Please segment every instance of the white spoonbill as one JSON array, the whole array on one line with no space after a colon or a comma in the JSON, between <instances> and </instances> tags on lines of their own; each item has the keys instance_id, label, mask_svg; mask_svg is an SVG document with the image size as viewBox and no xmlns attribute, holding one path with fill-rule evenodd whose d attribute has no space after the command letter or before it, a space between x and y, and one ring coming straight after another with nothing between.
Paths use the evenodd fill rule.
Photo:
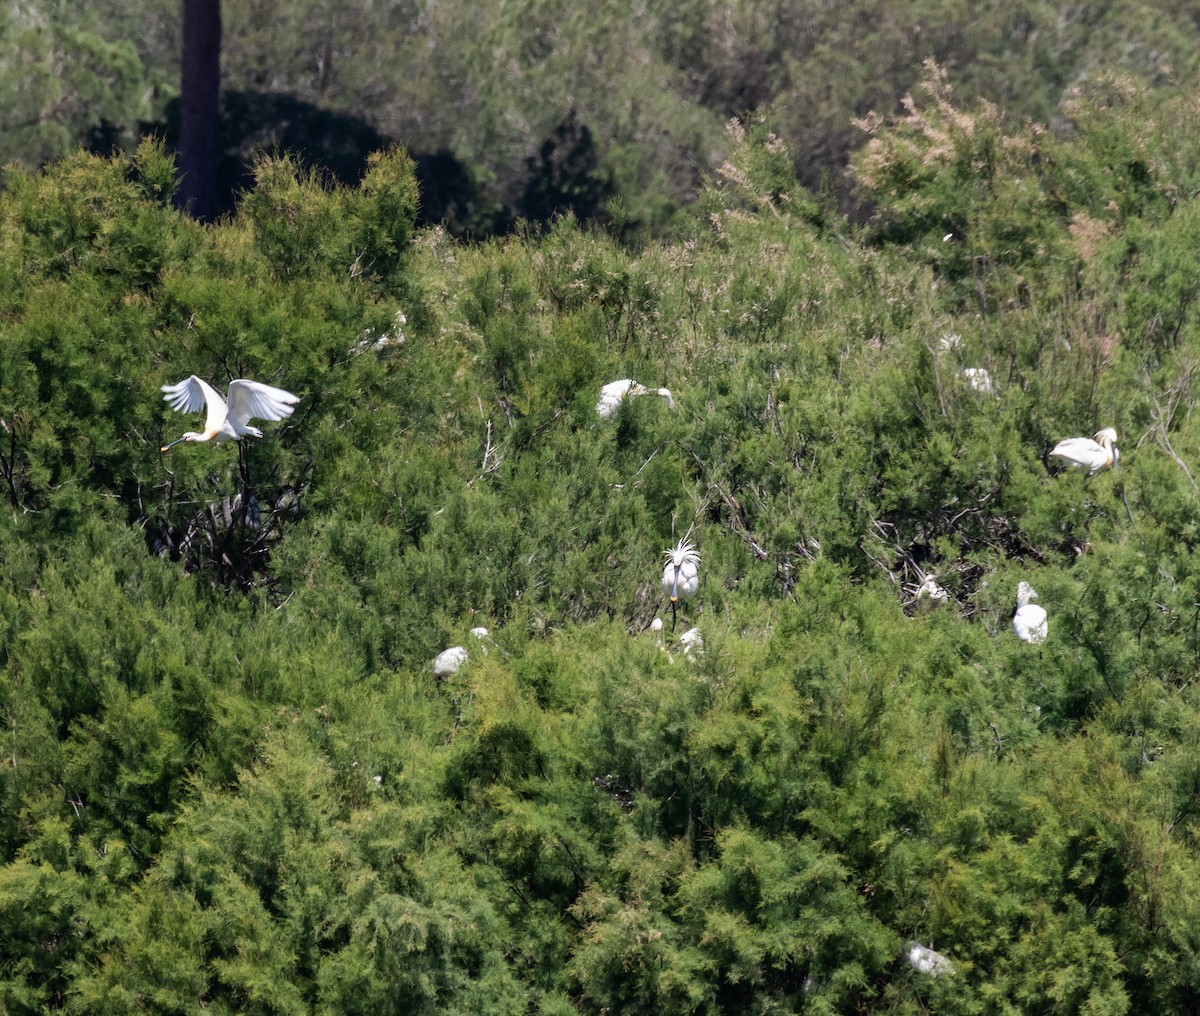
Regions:
<instances>
[{"instance_id":1,"label":"white spoonbill","mask_svg":"<svg viewBox=\"0 0 1200 1016\"><path fill-rule=\"evenodd\" d=\"M648 389L632 379L622 379L605 384L601 389L599 400L596 406L596 413L603 419L610 419L616 414L625 398L633 396L650 395L657 395L663 398L670 409L674 409L676 405L668 388Z\"/></svg>"},{"instance_id":2,"label":"white spoonbill","mask_svg":"<svg viewBox=\"0 0 1200 1016\"><path fill-rule=\"evenodd\" d=\"M1110 427L1099 430L1092 439L1080 437L1064 439L1055 446L1049 455L1062 459L1069 468L1088 468L1090 477L1100 471L1113 468L1117 465L1119 454L1116 446L1117 436L1115 429Z\"/></svg>"},{"instance_id":3,"label":"white spoonbill","mask_svg":"<svg viewBox=\"0 0 1200 1016\"><path fill-rule=\"evenodd\" d=\"M674 547L663 552L668 559L662 575L662 587L664 594L668 596L671 603L674 627L676 604L680 598L686 601L694 597L699 588L698 568L700 563L700 556L685 536Z\"/></svg>"},{"instance_id":4,"label":"white spoonbill","mask_svg":"<svg viewBox=\"0 0 1200 1016\"><path fill-rule=\"evenodd\" d=\"M256 418L275 421L291 417L299 397L285 390L256 381L240 379L230 382L227 402L210 384L193 375L177 384L162 386L165 401L176 411L197 412L207 402L207 415L204 432L185 432L179 439L161 447L162 453L182 442L237 441L246 435L261 437L262 431L248 423Z\"/></svg>"},{"instance_id":5,"label":"white spoonbill","mask_svg":"<svg viewBox=\"0 0 1200 1016\"><path fill-rule=\"evenodd\" d=\"M432 673L439 679L451 676L459 670L463 664L467 662L469 654L465 646L454 646L443 651L436 656L432 663ZM486 647L482 643L488 639L489 633L487 627L475 627L470 630L470 634L481 643L481 650L486 655Z\"/></svg>"},{"instance_id":6,"label":"white spoonbill","mask_svg":"<svg viewBox=\"0 0 1200 1016\"><path fill-rule=\"evenodd\" d=\"M1017 597L1017 609L1013 617L1013 628L1019 639L1025 642L1038 643L1046 638L1048 627L1046 610L1040 606L1029 602L1038 598L1035 590L1025 581L1021 581L1018 586Z\"/></svg>"}]
</instances>

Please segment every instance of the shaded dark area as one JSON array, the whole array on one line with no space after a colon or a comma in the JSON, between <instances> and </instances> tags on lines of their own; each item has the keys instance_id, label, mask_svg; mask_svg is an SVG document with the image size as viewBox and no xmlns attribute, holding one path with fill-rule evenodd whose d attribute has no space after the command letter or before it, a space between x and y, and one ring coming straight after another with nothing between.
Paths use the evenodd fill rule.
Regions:
<instances>
[{"instance_id":1,"label":"shaded dark area","mask_svg":"<svg viewBox=\"0 0 1200 1016\"><path fill-rule=\"evenodd\" d=\"M442 224L455 237L484 238L511 232L519 218L537 226L569 211L582 222L603 221L605 202L615 193L612 181L602 168L591 131L572 113L542 145L538 157L528 161L529 174L516 207L509 207L480 190L468 166L447 150L430 153L411 152L422 197L417 224L424 226ZM264 152L289 152L305 167L322 171L334 182L354 187L364 174L369 155L396 142L359 117L325 109L287 94L229 90L222 95L213 216L232 214L240 194L253 185L252 166L255 155ZM142 124L142 133L161 133L170 148L178 147L180 136L180 100L167 104L165 124ZM100 126L95 133L93 149L98 151L116 140Z\"/></svg>"},{"instance_id":2,"label":"shaded dark area","mask_svg":"<svg viewBox=\"0 0 1200 1016\"><path fill-rule=\"evenodd\" d=\"M453 236L479 238L503 234L512 229L515 220L511 212L496 202L489 202L481 193L467 165L446 149L433 153L410 153L416 164L416 174L421 197L417 223L423 226L442 224Z\"/></svg>"},{"instance_id":3,"label":"shaded dark area","mask_svg":"<svg viewBox=\"0 0 1200 1016\"><path fill-rule=\"evenodd\" d=\"M390 142L366 122L355 117L326 110L285 94L227 90L222 95L214 207L216 216L233 212L239 193L253 185L251 168L255 155L262 152L290 152L307 168L320 168L339 184L354 185L362 177L369 153L387 147ZM180 103L177 99L168 104L165 124L161 125L168 147L176 147L180 136Z\"/></svg>"},{"instance_id":4,"label":"shaded dark area","mask_svg":"<svg viewBox=\"0 0 1200 1016\"><path fill-rule=\"evenodd\" d=\"M578 120L573 109L550 138L543 142L537 158L528 160L529 177L519 204L520 215L529 222L538 223L548 222L556 214L570 210L582 223L602 220L606 203L616 192L609 174L602 169L591 131Z\"/></svg>"}]
</instances>

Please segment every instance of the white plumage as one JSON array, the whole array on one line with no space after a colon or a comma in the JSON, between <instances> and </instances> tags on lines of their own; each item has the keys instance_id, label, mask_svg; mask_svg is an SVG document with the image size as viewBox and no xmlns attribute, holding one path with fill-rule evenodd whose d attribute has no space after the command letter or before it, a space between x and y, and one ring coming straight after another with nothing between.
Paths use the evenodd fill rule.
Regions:
<instances>
[{"instance_id":1,"label":"white plumage","mask_svg":"<svg viewBox=\"0 0 1200 1016\"><path fill-rule=\"evenodd\" d=\"M1036 643L1041 642L1046 638L1048 630L1047 611L1043 608L1029 601L1037 599L1037 593L1026 581L1019 582L1017 594L1017 608L1012 621L1015 633L1023 642Z\"/></svg>"},{"instance_id":2,"label":"white plumage","mask_svg":"<svg viewBox=\"0 0 1200 1016\"><path fill-rule=\"evenodd\" d=\"M694 653L699 654L703 652L704 644L701 630L697 627L693 627L684 632L679 638L679 642L685 656L689 656Z\"/></svg>"},{"instance_id":3,"label":"white plumage","mask_svg":"<svg viewBox=\"0 0 1200 1016\"><path fill-rule=\"evenodd\" d=\"M658 395L666 401L668 408L674 409L675 405L670 391L664 387L656 390L648 389L631 379L622 379L605 384L601 389L599 400L596 406L596 413L603 419L610 419L616 414L625 398L633 396L650 395Z\"/></svg>"},{"instance_id":4,"label":"white plumage","mask_svg":"<svg viewBox=\"0 0 1200 1016\"><path fill-rule=\"evenodd\" d=\"M197 412L208 404L204 432L185 432L182 437L160 448L165 452L180 442L237 441L246 435L262 437L261 430L249 424L250 419L281 420L290 417L299 398L291 392L256 381L241 379L232 381L228 388L228 402L210 385L195 374L176 384L162 386L165 401L175 410L183 412Z\"/></svg>"},{"instance_id":5,"label":"white plumage","mask_svg":"<svg viewBox=\"0 0 1200 1016\"><path fill-rule=\"evenodd\" d=\"M434 676L440 679L453 675L468 661L469 653L465 646L454 646L443 651L436 656L432 663L432 669ZM480 651L486 654L486 647L482 643L488 638L489 632L486 627L475 627L470 630L470 634L481 643Z\"/></svg>"},{"instance_id":6,"label":"white plumage","mask_svg":"<svg viewBox=\"0 0 1200 1016\"><path fill-rule=\"evenodd\" d=\"M983 368L965 368L960 371L960 375L972 389L981 393L990 395L996 392L989 372Z\"/></svg>"},{"instance_id":7,"label":"white plumage","mask_svg":"<svg viewBox=\"0 0 1200 1016\"><path fill-rule=\"evenodd\" d=\"M685 538L680 540L676 546L663 552L668 559L662 575L662 589L673 605L678 599L689 600L695 596L699 588L698 568L700 563L700 555Z\"/></svg>"},{"instance_id":8,"label":"white plumage","mask_svg":"<svg viewBox=\"0 0 1200 1016\"><path fill-rule=\"evenodd\" d=\"M916 594L916 601L919 609L928 609L937 606L949 599L950 593L938 584L934 575L930 574L926 577L918 588Z\"/></svg>"},{"instance_id":9,"label":"white plumage","mask_svg":"<svg viewBox=\"0 0 1200 1016\"><path fill-rule=\"evenodd\" d=\"M441 678L453 675L468 660L468 652L464 646L454 646L443 651L436 656L432 663L432 670L435 677Z\"/></svg>"},{"instance_id":10,"label":"white plumage","mask_svg":"<svg viewBox=\"0 0 1200 1016\"><path fill-rule=\"evenodd\" d=\"M1103 470L1113 468L1117 465L1119 454L1116 446L1117 436L1115 429L1111 428L1100 429L1092 438L1077 437L1061 440L1049 454L1064 461L1068 467L1089 469L1089 477Z\"/></svg>"},{"instance_id":11,"label":"white plumage","mask_svg":"<svg viewBox=\"0 0 1200 1016\"><path fill-rule=\"evenodd\" d=\"M914 970L932 977L954 973L954 967L951 961L944 955L931 948L912 941L901 956Z\"/></svg>"}]
</instances>

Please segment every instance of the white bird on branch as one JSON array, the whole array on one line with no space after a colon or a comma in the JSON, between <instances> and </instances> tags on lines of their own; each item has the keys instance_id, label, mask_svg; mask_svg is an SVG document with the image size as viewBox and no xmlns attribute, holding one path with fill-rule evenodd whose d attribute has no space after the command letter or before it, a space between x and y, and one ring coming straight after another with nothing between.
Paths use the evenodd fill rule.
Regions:
<instances>
[{"instance_id":1,"label":"white bird on branch","mask_svg":"<svg viewBox=\"0 0 1200 1016\"><path fill-rule=\"evenodd\" d=\"M1029 602L1038 598L1036 591L1025 581L1020 581L1017 593L1017 609L1012 619L1013 628L1019 639L1029 643L1039 643L1046 638L1048 629L1047 614L1046 610L1040 606Z\"/></svg>"},{"instance_id":2,"label":"white bird on branch","mask_svg":"<svg viewBox=\"0 0 1200 1016\"><path fill-rule=\"evenodd\" d=\"M1116 444L1117 436L1116 430L1110 427L1101 429L1091 438L1078 437L1065 439L1059 442L1049 454L1063 460L1070 468L1088 468L1090 477L1100 471L1113 468L1117 465L1119 454Z\"/></svg>"},{"instance_id":3,"label":"white bird on branch","mask_svg":"<svg viewBox=\"0 0 1200 1016\"><path fill-rule=\"evenodd\" d=\"M648 389L632 379L622 379L605 384L601 389L599 400L596 406L596 413L603 419L610 419L616 414L622 403L628 397L646 395L657 395L663 398L670 409L674 409L675 405L671 392L666 388Z\"/></svg>"},{"instance_id":4,"label":"white bird on branch","mask_svg":"<svg viewBox=\"0 0 1200 1016\"><path fill-rule=\"evenodd\" d=\"M245 435L262 437L261 430L250 425L249 421L256 418L274 421L290 418L300 397L290 392L260 382L242 379L231 381L228 391L228 403L210 384L194 375L176 384L161 386L165 399L175 411L197 412L207 403L205 429L201 432L185 432L179 439L161 447L160 451L165 452L181 442L215 442L238 441Z\"/></svg>"}]
</instances>

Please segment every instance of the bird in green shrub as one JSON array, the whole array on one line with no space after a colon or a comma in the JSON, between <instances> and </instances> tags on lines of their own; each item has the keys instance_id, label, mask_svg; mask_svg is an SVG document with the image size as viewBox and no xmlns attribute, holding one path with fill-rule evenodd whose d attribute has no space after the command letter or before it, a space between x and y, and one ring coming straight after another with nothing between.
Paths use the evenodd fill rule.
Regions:
<instances>
[{"instance_id":1,"label":"bird in green shrub","mask_svg":"<svg viewBox=\"0 0 1200 1016\"><path fill-rule=\"evenodd\" d=\"M648 389L632 379L622 379L605 384L601 389L599 401L596 406L596 413L603 419L610 419L615 415L626 397L646 395L658 395L666 401L668 408L674 409L675 405L671 392L666 388L660 388L656 390Z\"/></svg>"},{"instance_id":2,"label":"bird in green shrub","mask_svg":"<svg viewBox=\"0 0 1200 1016\"><path fill-rule=\"evenodd\" d=\"M955 970L953 963L945 956L932 948L913 942L908 942L902 955L902 959L916 971L934 977L953 974Z\"/></svg>"},{"instance_id":3,"label":"bird in green shrub","mask_svg":"<svg viewBox=\"0 0 1200 1016\"><path fill-rule=\"evenodd\" d=\"M1113 468L1117 465L1119 454L1116 446L1117 436L1116 430L1110 427L1101 429L1092 438L1076 437L1062 440L1051 450L1050 455L1063 460L1069 468L1088 468L1090 477L1100 471Z\"/></svg>"},{"instance_id":4,"label":"bird in green shrub","mask_svg":"<svg viewBox=\"0 0 1200 1016\"><path fill-rule=\"evenodd\" d=\"M664 594L668 596L671 604L673 620L672 629L674 631L676 604L679 599L688 600L695 596L699 588L698 570L700 562L700 556L685 536L674 547L663 552L668 559L662 575L662 587Z\"/></svg>"},{"instance_id":5,"label":"bird in green shrub","mask_svg":"<svg viewBox=\"0 0 1200 1016\"><path fill-rule=\"evenodd\" d=\"M916 603L918 610L930 610L950 600L950 593L936 581L936 576L929 574L923 580L916 592Z\"/></svg>"},{"instance_id":6,"label":"bird in green shrub","mask_svg":"<svg viewBox=\"0 0 1200 1016\"><path fill-rule=\"evenodd\" d=\"M451 676L459 670L463 664L467 662L469 655L467 648L461 645L448 648L437 655L432 662L432 671L435 677L440 679ZM488 628L484 627L475 627L470 630L470 634L481 643L480 649L486 656L486 646L482 644L486 641L490 641Z\"/></svg>"},{"instance_id":7,"label":"bird in green shrub","mask_svg":"<svg viewBox=\"0 0 1200 1016\"><path fill-rule=\"evenodd\" d=\"M1035 590L1026 581L1021 581L1018 586L1017 597L1017 608L1012 621L1014 631L1023 642L1038 643L1046 639L1048 628L1046 609L1029 601L1039 598Z\"/></svg>"},{"instance_id":8,"label":"bird in green shrub","mask_svg":"<svg viewBox=\"0 0 1200 1016\"><path fill-rule=\"evenodd\" d=\"M185 432L179 439L161 447L160 451L165 452L181 442L236 441L247 435L261 437L261 430L248 424L254 418L276 421L291 417L299 397L285 390L255 381L241 379L230 382L227 401L209 384L193 374L178 384L161 386L166 401L177 411L196 412L207 403L205 429L201 432Z\"/></svg>"}]
</instances>

